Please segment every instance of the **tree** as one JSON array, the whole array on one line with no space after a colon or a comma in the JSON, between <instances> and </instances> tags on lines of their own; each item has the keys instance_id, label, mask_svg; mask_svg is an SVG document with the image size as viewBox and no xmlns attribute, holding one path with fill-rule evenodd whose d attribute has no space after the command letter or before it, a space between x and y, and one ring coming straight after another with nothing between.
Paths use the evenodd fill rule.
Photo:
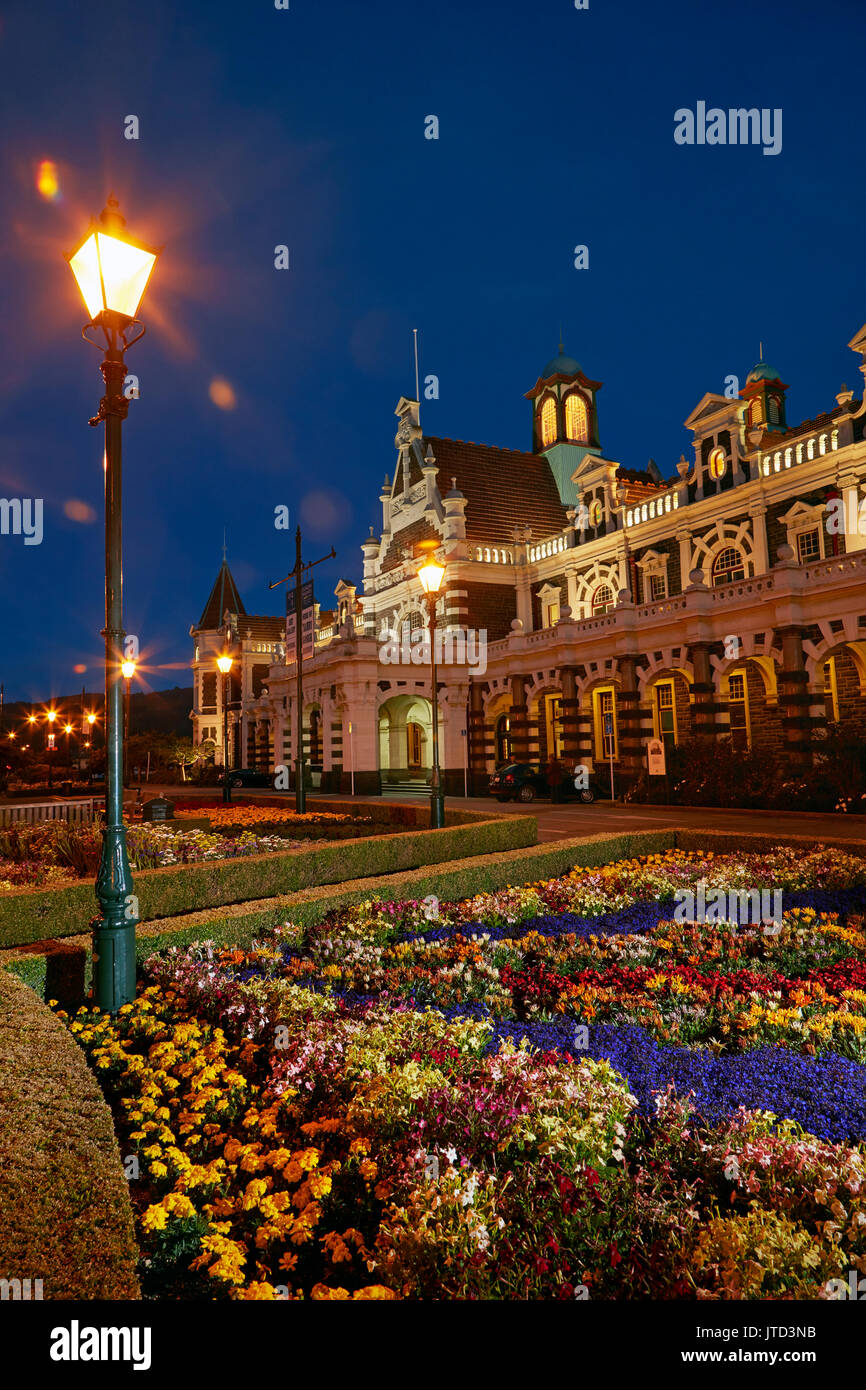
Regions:
<instances>
[{"instance_id":1,"label":"tree","mask_svg":"<svg viewBox=\"0 0 866 1390\"><path fill-rule=\"evenodd\" d=\"M191 769L212 760L215 748L215 742L210 739L205 740L198 744L194 744L191 738L183 737L177 737L170 741L168 759L169 763L180 767L182 779L186 783L186 768Z\"/></svg>"}]
</instances>

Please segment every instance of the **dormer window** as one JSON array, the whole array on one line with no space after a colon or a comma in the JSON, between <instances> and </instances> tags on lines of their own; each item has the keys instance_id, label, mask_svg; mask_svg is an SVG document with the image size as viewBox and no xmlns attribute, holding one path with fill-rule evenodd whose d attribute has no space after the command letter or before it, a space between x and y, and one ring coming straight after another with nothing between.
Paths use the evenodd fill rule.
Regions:
<instances>
[{"instance_id":1,"label":"dormer window","mask_svg":"<svg viewBox=\"0 0 866 1390\"><path fill-rule=\"evenodd\" d=\"M590 502L588 510L588 520L591 527L596 528L601 525L603 518L603 505L600 499L596 498Z\"/></svg>"},{"instance_id":2,"label":"dormer window","mask_svg":"<svg viewBox=\"0 0 866 1390\"><path fill-rule=\"evenodd\" d=\"M542 405L540 422L541 428L541 437L543 445L547 446L555 442L557 435L557 414L556 401L554 397L548 396Z\"/></svg>"},{"instance_id":3,"label":"dormer window","mask_svg":"<svg viewBox=\"0 0 866 1390\"><path fill-rule=\"evenodd\" d=\"M573 392L566 397L565 406L566 437L572 441L585 443L588 439L588 413L585 399L581 393Z\"/></svg>"}]
</instances>

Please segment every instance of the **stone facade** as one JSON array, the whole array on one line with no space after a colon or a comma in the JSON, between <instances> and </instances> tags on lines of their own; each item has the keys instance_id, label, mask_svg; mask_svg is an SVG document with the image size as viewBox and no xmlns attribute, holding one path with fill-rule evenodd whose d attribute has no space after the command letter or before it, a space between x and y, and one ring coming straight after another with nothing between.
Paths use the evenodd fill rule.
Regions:
<instances>
[{"instance_id":1,"label":"stone facade","mask_svg":"<svg viewBox=\"0 0 866 1390\"><path fill-rule=\"evenodd\" d=\"M429 780L432 745L427 611L418 576L420 540L433 541L446 570L435 619L446 650L438 669L440 758L449 795L484 791L492 768L502 760L543 761L555 752L562 760L607 769L611 749L604 719L612 714L614 766L621 785L641 772L648 739L732 738L737 746L780 751L793 763L809 764L814 743L830 721L851 722L866 717L866 399L843 387L833 408L795 427L786 418L788 386L768 364L759 362L736 397L706 394L684 423L693 432L693 460L682 457L667 480L653 461L640 471L603 457L596 397L602 387L560 350L530 392L533 450L524 452L423 435L418 402L404 397L397 405L396 468L381 487L382 527L363 542L362 592L342 581L336 612L319 616L314 658L305 663L303 720L296 717L294 668L277 649L265 678L262 653L244 652L244 682L236 697L243 722L257 737L241 745L265 768L290 763L298 754L298 724L315 785L367 794ZM866 326L849 342L866 376ZM197 676L196 730L208 723ZM202 624L191 630L202 653Z\"/></svg>"}]
</instances>

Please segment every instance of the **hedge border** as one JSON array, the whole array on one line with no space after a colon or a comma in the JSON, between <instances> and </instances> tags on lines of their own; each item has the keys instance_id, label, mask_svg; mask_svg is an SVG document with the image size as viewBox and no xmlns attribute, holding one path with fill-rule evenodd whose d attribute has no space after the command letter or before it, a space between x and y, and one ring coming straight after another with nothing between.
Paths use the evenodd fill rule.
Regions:
<instances>
[{"instance_id":1,"label":"hedge border","mask_svg":"<svg viewBox=\"0 0 866 1390\"><path fill-rule=\"evenodd\" d=\"M210 938L219 944L247 947L259 932L288 918L305 928L316 924L328 912L375 896L388 901L432 895L447 900L499 889L516 882L532 882L552 877L576 867L592 868L620 859L661 852L672 848L730 853L740 851L759 853L781 845L810 849L817 843L866 858L866 841L821 839L759 832L706 831L673 826L581 837L518 849L507 858L499 854L470 857L436 868L430 865L397 874L346 881L338 887L327 884L298 892L155 920L138 929L136 951L139 966L155 950ZM38 993L77 1004L90 983L90 937L85 935L45 944L49 950L15 949L0 951L0 966L15 973Z\"/></svg>"},{"instance_id":2,"label":"hedge border","mask_svg":"<svg viewBox=\"0 0 866 1390\"><path fill-rule=\"evenodd\" d=\"M136 1269L138 1256L131 1206L110 1110L76 1040L31 989L9 972L0 971L0 1198L0 1276L9 1279L43 1279L43 1300L121 1300L141 1298Z\"/></svg>"},{"instance_id":3,"label":"hedge border","mask_svg":"<svg viewBox=\"0 0 866 1390\"><path fill-rule=\"evenodd\" d=\"M506 852L537 843L537 821L531 816L494 817L475 813L471 821L438 829L413 829L392 834L335 841L324 845L233 859L141 870L134 875L134 887L143 921L293 893L366 875L384 875L481 854ZM96 910L93 882L89 880L55 888L28 888L0 895L0 949L38 943L50 933L52 939L75 936L86 930Z\"/></svg>"}]
</instances>

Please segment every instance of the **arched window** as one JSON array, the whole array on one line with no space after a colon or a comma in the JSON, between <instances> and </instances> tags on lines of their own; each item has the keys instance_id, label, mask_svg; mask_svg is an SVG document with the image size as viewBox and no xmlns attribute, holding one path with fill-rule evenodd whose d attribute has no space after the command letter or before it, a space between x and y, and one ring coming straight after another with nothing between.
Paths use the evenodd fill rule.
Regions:
<instances>
[{"instance_id":1,"label":"arched window","mask_svg":"<svg viewBox=\"0 0 866 1390\"><path fill-rule=\"evenodd\" d=\"M754 397L751 403L750 410L750 420L753 425L762 423L763 418L762 405L759 397Z\"/></svg>"},{"instance_id":2,"label":"arched window","mask_svg":"<svg viewBox=\"0 0 866 1390\"><path fill-rule=\"evenodd\" d=\"M548 396L542 405L541 414L541 435L543 446L551 445L557 438L557 414L556 401L552 396Z\"/></svg>"},{"instance_id":3,"label":"arched window","mask_svg":"<svg viewBox=\"0 0 866 1390\"><path fill-rule=\"evenodd\" d=\"M708 463L708 469L710 477L714 480L718 481L723 477L726 471L727 465L725 450L720 447L716 447L710 452Z\"/></svg>"},{"instance_id":4,"label":"arched window","mask_svg":"<svg viewBox=\"0 0 866 1390\"><path fill-rule=\"evenodd\" d=\"M614 597L613 592L609 585L602 584L595 590L592 600L592 615L595 616L604 614L614 607Z\"/></svg>"},{"instance_id":5,"label":"arched window","mask_svg":"<svg viewBox=\"0 0 866 1390\"><path fill-rule=\"evenodd\" d=\"M603 514L603 505L601 499L595 498L589 503L588 515L589 525L593 527L597 527L602 524Z\"/></svg>"},{"instance_id":6,"label":"arched window","mask_svg":"<svg viewBox=\"0 0 866 1390\"><path fill-rule=\"evenodd\" d=\"M768 402L768 410L769 422L772 424L778 424L781 418L780 405L778 398L774 396L770 396Z\"/></svg>"},{"instance_id":7,"label":"arched window","mask_svg":"<svg viewBox=\"0 0 866 1390\"><path fill-rule=\"evenodd\" d=\"M579 392L573 392L566 397L565 406L566 436L569 440L585 443L588 439L588 413L585 398Z\"/></svg>"},{"instance_id":8,"label":"arched window","mask_svg":"<svg viewBox=\"0 0 866 1390\"><path fill-rule=\"evenodd\" d=\"M735 547L727 546L716 557L713 563L712 573L714 586L737 581L745 578L745 567L741 554Z\"/></svg>"}]
</instances>

